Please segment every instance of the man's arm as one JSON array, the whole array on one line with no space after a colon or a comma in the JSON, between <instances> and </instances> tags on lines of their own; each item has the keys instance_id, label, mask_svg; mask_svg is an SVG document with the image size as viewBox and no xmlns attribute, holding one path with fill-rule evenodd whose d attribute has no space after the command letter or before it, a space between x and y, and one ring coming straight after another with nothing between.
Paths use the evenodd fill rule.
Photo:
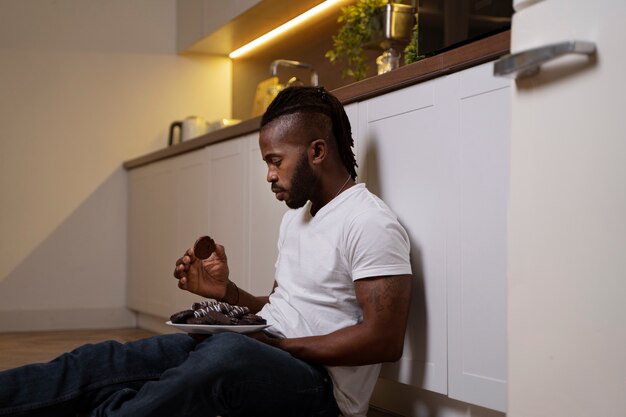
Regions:
<instances>
[{"instance_id":1,"label":"man's arm","mask_svg":"<svg viewBox=\"0 0 626 417\"><path fill-rule=\"evenodd\" d=\"M326 335L286 339L272 339L262 334L256 334L252 337L284 350L301 359L329 366L351 366L396 361L401 357L402 353L411 297L411 274L394 276L366 278L354 282L357 299L363 310L363 319L361 323L341 329Z\"/></svg>"},{"instance_id":2,"label":"man's arm","mask_svg":"<svg viewBox=\"0 0 626 417\"><path fill-rule=\"evenodd\" d=\"M256 313L262 309L264 305L269 302L269 296L255 296L240 288L231 281L229 281L227 288L225 297L220 300L228 303L232 305L236 305L249 308L252 313Z\"/></svg>"}]
</instances>

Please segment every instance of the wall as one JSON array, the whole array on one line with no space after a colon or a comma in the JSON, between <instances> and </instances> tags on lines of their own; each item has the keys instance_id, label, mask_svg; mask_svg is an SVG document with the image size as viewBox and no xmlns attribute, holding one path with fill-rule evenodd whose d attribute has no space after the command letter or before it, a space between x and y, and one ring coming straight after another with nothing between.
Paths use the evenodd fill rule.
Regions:
<instances>
[{"instance_id":1,"label":"wall","mask_svg":"<svg viewBox=\"0 0 626 417\"><path fill-rule=\"evenodd\" d=\"M115 327L134 324L135 316L125 309L126 254L126 173L121 167L122 162L166 146L169 123L193 114L212 120L230 117L231 64L227 58L204 55L176 56L176 0L2 0L0 7L0 205L0 331L46 328Z\"/></svg>"}]
</instances>

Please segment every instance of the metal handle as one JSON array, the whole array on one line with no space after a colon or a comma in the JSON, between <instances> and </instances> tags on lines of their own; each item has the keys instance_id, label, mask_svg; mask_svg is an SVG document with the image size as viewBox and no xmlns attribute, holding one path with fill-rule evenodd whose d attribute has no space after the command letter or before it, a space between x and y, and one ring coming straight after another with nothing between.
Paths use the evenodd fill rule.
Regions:
<instances>
[{"instance_id":1,"label":"metal handle","mask_svg":"<svg viewBox=\"0 0 626 417\"><path fill-rule=\"evenodd\" d=\"M270 65L271 76L276 76L278 72L278 66L294 67L308 69L311 71L311 85L315 86L319 86L319 79L317 71L310 65L299 61L295 61L282 59L278 59L273 61Z\"/></svg>"},{"instance_id":2,"label":"metal handle","mask_svg":"<svg viewBox=\"0 0 626 417\"><path fill-rule=\"evenodd\" d=\"M542 64L567 54L580 54L591 55L596 53L596 47L593 42L581 41L567 41L536 48L514 54L503 56L494 63L494 75L499 76L519 79L531 76L538 73Z\"/></svg>"}]
</instances>

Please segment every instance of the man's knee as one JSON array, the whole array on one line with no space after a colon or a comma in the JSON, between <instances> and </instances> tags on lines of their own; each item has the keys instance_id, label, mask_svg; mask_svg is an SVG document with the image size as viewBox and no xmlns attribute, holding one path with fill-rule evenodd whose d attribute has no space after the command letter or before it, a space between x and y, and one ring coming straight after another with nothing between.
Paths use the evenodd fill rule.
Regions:
<instances>
[{"instance_id":1,"label":"man's knee","mask_svg":"<svg viewBox=\"0 0 626 417\"><path fill-rule=\"evenodd\" d=\"M250 359L256 356L262 346L259 342L242 334L230 332L213 334L212 336L197 346L195 350L203 355L209 355L225 368L232 367L239 368L246 365Z\"/></svg>"}]
</instances>

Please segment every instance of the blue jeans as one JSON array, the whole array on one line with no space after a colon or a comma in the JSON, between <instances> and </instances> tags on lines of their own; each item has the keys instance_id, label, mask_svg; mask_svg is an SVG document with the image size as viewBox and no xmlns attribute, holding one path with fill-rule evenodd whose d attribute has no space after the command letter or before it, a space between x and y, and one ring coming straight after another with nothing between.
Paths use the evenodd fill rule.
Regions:
<instances>
[{"instance_id":1,"label":"blue jeans","mask_svg":"<svg viewBox=\"0 0 626 417\"><path fill-rule=\"evenodd\" d=\"M94 416L160 417L257 416L338 416L339 412L332 391L332 383L324 368L300 360L283 351L236 333L219 333L199 342L184 334L163 335L123 344L114 341L85 345L48 363L27 365L0 373L0 416L26 416L65 417L87 412Z\"/></svg>"}]
</instances>

